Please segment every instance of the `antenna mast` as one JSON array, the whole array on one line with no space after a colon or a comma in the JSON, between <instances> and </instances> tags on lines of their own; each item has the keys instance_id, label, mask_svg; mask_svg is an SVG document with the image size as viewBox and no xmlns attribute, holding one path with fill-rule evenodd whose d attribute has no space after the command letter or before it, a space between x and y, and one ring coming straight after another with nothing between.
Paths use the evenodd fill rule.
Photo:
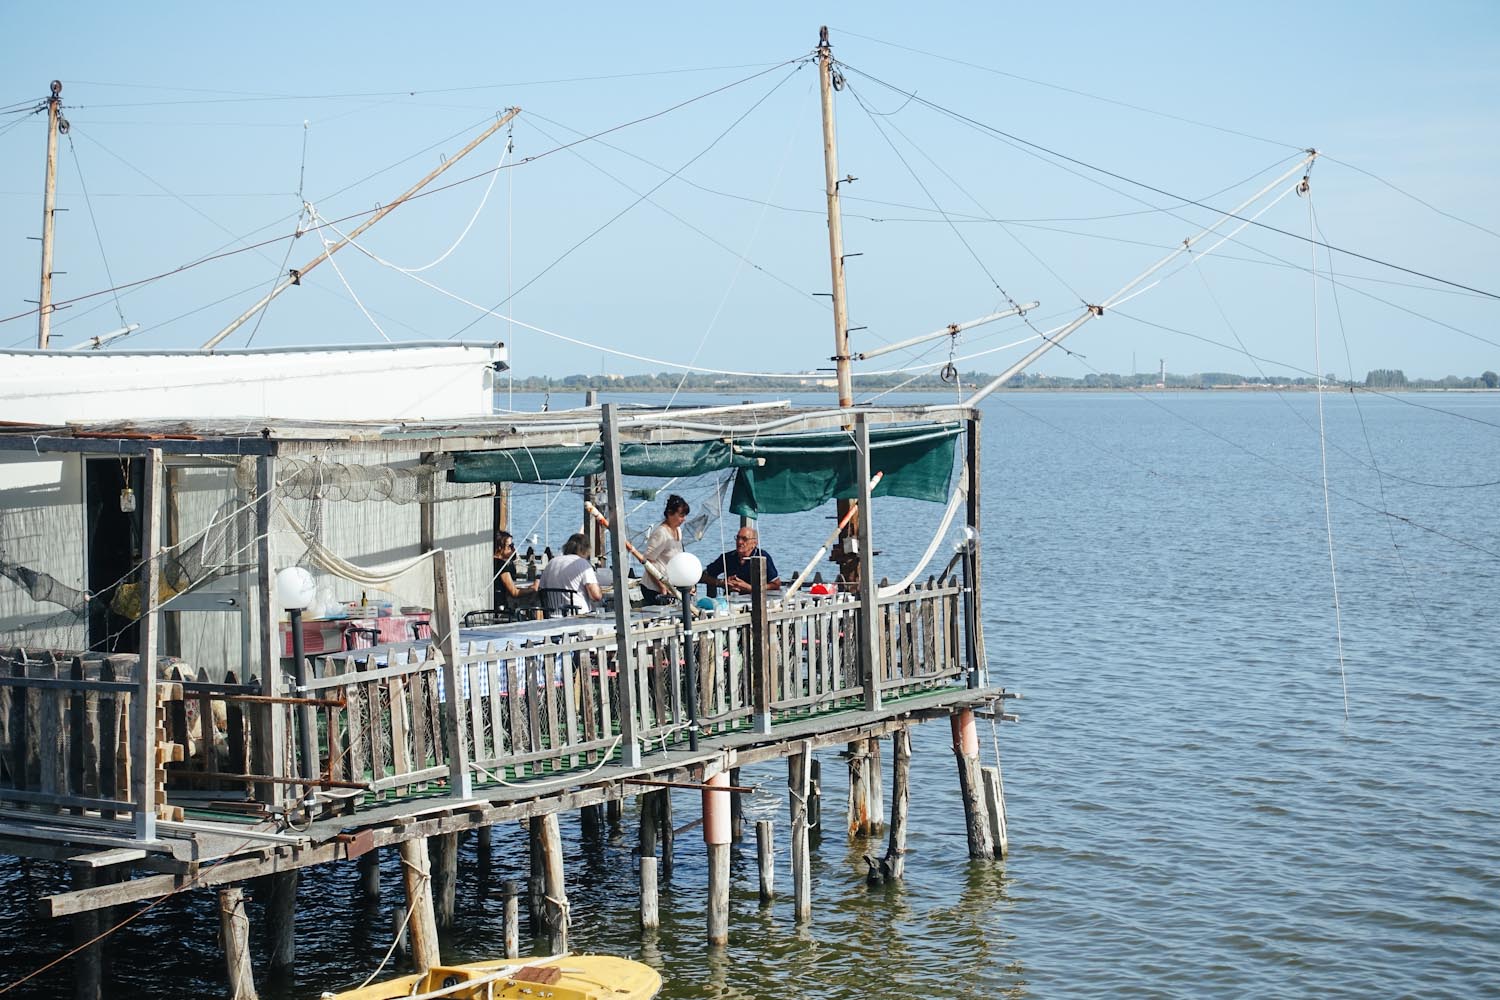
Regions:
<instances>
[{"instance_id":1,"label":"antenna mast","mask_svg":"<svg viewBox=\"0 0 1500 1000\"><path fill-rule=\"evenodd\" d=\"M44 193L44 214L42 234L42 252L38 320L38 349L47 349L49 345L52 290L52 264L56 185L57 136L68 129L67 121L60 114L61 81L53 80L50 85L51 94L46 103L48 116L46 169Z\"/></svg>"}]
</instances>

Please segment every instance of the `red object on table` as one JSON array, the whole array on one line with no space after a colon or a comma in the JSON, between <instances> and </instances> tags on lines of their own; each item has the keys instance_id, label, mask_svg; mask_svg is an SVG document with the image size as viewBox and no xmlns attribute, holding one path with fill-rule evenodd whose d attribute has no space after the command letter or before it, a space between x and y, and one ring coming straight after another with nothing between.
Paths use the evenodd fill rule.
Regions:
<instances>
[{"instance_id":1,"label":"red object on table","mask_svg":"<svg viewBox=\"0 0 1500 1000\"><path fill-rule=\"evenodd\" d=\"M350 642L352 630L378 631L380 644L411 642L414 636L413 625L429 624L430 614L423 614L331 619L303 619L304 652L307 656L339 652L356 647ZM280 626L282 642L282 657L292 657L290 622L281 622ZM367 640L361 640L360 645L367 645Z\"/></svg>"}]
</instances>

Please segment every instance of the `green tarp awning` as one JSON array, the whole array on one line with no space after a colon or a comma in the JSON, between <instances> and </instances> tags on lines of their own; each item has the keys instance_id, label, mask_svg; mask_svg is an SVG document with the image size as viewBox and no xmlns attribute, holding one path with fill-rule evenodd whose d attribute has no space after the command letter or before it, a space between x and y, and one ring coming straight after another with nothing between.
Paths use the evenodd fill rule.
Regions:
<instances>
[{"instance_id":1,"label":"green tarp awning","mask_svg":"<svg viewBox=\"0 0 1500 1000\"><path fill-rule=\"evenodd\" d=\"M659 443L628 443L621 446L621 475L662 478L704 475L733 468L738 471L731 502L731 512L753 517L766 513L789 513L815 509L832 499L858 496L854 435L843 430L764 435L727 442L723 440ZM875 496L898 496L946 503L950 494L954 443L962 428L956 423L871 427L871 469L885 474L873 492ZM560 481L603 472L602 451L597 443L456 453L452 480L459 483Z\"/></svg>"}]
</instances>

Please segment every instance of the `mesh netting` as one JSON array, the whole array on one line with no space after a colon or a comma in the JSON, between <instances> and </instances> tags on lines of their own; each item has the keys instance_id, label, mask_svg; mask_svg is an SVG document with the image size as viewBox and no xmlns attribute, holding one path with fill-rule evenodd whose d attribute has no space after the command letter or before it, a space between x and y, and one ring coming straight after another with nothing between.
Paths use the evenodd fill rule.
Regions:
<instances>
[{"instance_id":1,"label":"mesh netting","mask_svg":"<svg viewBox=\"0 0 1500 1000\"><path fill-rule=\"evenodd\" d=\"M430 466L400 468L382 465L364 465L284 458L279 460L277 470L278 492L287 498L361 502L375 500L403 504L484 497L493 494L492 484L451 484L446 481L446 476ZM253 490L255 483L255 465L253 460L243 460L235 471L238 485L246 491Z\"/></svg>"}]
</instances>

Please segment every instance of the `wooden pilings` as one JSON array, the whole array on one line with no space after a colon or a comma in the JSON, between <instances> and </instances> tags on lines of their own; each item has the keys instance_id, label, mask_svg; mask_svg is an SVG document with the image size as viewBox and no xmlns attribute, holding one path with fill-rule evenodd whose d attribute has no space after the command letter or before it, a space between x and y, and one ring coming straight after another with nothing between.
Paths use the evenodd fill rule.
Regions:
<instances>
[{"instance_id":1,"label":"wooden pilings","mask_svg":"<svg viewBox=\"0 0 1500 1000\"><path fill-rule=\"evenodd\" d=\"M249 948L249 920L242 891L238 886L220 890L218 897L221 946L225 955L229 1000L257 1000Z\"/></svg>"},{"instance_id":2,"label":"wooden pilings","mask_svg":"<svg viewBox=\"0 0 1500 1000\"><path fill-rule=\"evenodd\" d=\"M407 924L411 942L412 963L418 971L425 971L441 963L430 873L430 864L426 839L414 838L401 842L399 847L402 864L403 882L410 917Z\"/></svg>"},{"instance_id":3,"label":"wooden pilings","mask_svg":"<svg viewBox=\"0 0 1500 1000\"><path fill-rule=\"evenodd\" d=\"M455 921L458 848L458 833L450 833L427 838L430 861L436 925L440 928L452 927Z\"/></svg>"},{"instance_id":4,"label":"wooden pilings","mask_svg":"<svg viewBox=\"0 0 1500 1000\"><path fill-rule=\"evenodd\" d=\"M910 788L911 736L909 728L903 727L892 733L893 767L893 780L887 860L890 877L899 881L904 875L904 856L906 852L906 843Z\"/></svg>"},{"instance_id":5,"label":"wooden pilings","mask_svg":"<svg viewBox=\"0 0 1500 1000\"><path fill-rule=\"evenodd\" d=\"M731 800L735 797L728 790L730 777L728 772L720 771L706 779L707 788L702 792L703 834L707 852L708 865L707 936L710 945L723 945L728 943L728 933L731 829Z\"/></svg>"},{"instance_id":6,"label":"wooden pilings","mask_svg":"<svg viewBox=\"0 0 1500 1000\"><path fill-rule=\"evenodd\" d=\"M372 849L358 858L357 862L361 897L368 903L378 902L380 896L380 884L379 853L378 849Z\"/></svg>"},{"instance_id":7,"label":"wooden pilings","mask_svg":"<svg viewBox=\"0 0 1500 1000\"><path fill-rule=\"evenodd\" d=\"M548 813L532 820L534 830L539 824L544 881L544 902L545 926L550 939L549 951L554 954L560 954L567 951L569 913L564 876L564 864L558 816L554 813Z\"/></svg>"},{"instance_id":8,"label":"wooden pilings","mask_svg":"<svg viewBox=\"0 0 1500 1000\"><path fill-rule=\"evenodd\" d=\"M993 858L993 844L983 802L983 794L976 723L971 709L963 709L951 716L953 747L957 763L961 795L964 808L969 854L972 859Z\"/></svg>"},{"instance_id":9,"label":"wooden pilings","mask_svg":"<svg viewBox=\"0 0 1500 1000\"><path fill-rule=\"evenodd\" d=\"M869 833L869 785L866 774L866 749L864 740L856 740L848 744L846 756L848 772L847 823L848 836L851 840Z\"/></svg>"},{"instance_id":10,"label":"wooden pilings","mask_svg":"<svg viewBox=\"0 0 1500 1000\"><path fill-rule=\"evenodd\" d=\"M775 873L774 850L774 826L772 820L757 820L756 825L757 857L759 873L759 897L763 906L768 904L774 899L774 877Z\"/></svg>"},{"instance_id":11,"label":"wooden pilings","mask_svg":"<svg viewBox=\"0 0 1500 1000\"><path fill-rule=\"evenodd\" d=\"M992 767L987 766L981 769L984 791L986 817L990 832L994 854L996 858L1004 859L1008 853L1008 836L1001 769L998 764Z\"/></svg>"},{"instance_id":12,"label":"wooden pilings","mask_svg":"<svg viewBox=\"0 0 1500 1000\"><path fill-rule=\"evenodd\" d=\"M518 919L519 915L518 888L514 881L507 880L502 883L503 907L503 938L506 958L515 958L519 956L519 932Z\"/></svg>"},{"instance_id":13,"label":"wooden pilings","mask_svg":"<svg viewBox=\"0 0 1500 1000\"><path fill-rule=\"evenodd\" d=\"M799 752L788 757L788 774L791 839L791 865L793 885L795 921L804 922L811 918L811 883L810 850L808 830L808 799L810 794L812 753L810 743L804 742Z\"/></svg>"},{"instance_id":14,"label":"wooden pilings","mask_svg":"<svg viewBox=\"0 0 1500 1000\"><path fill-rule=\"evenodd\" d=\"M652 930L660 926L657 870L658 860L654 854L646 854L639 857L641 887L640 894L640 921L643 930Z\"/></svg>"},{"instance_id":15,"label":"wooden pilings","mask_svg":"<svg viewBox=\"0 0 1500 1000\"><path fill-rule=\"evenodd\" d=\"M95 940L100 935L100 915L98 911L89 911L72 917L75 946L80 949L73 959L74 1000L100 1000L102 993L102 946ZM73 867L70 881L74 889L88 889L97 882L95 870L81 865Z\"/></svg>"},{"instance_id":16,"label":"wooden pilings","mask_svg":"<svg viewBox=\"0 0 1500 1000\"><path fill-rule=\"evenodd\" d=\"M266 927L270 948L269 966L273 975L282 975L289 972L295 965L296 940L295 931L295 912L299 870L272 873L262 879L262 886L266 893L265 908Z\"/></svg>"}]
</instances>

